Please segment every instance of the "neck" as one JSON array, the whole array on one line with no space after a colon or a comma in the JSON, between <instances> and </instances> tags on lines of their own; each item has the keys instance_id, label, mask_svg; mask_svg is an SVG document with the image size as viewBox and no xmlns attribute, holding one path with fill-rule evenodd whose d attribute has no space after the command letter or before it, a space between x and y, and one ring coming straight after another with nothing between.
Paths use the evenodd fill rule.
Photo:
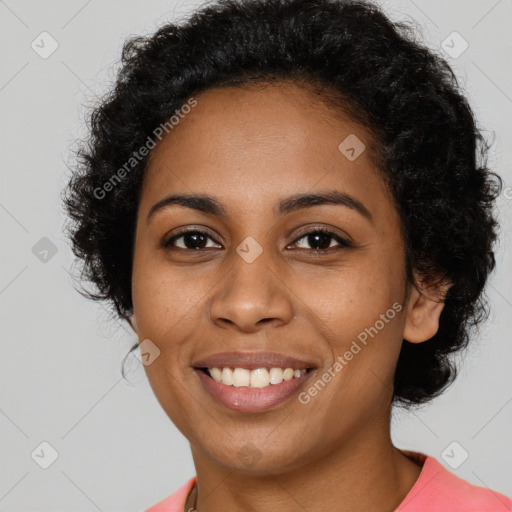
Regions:
<instances>
[{"instance_id":1,"label":"neck","mask_svg":"<svg viewBox=\"0 0 512 512\"><path fill-rule=\"evenodd\" d=\"M293 470L280 472L264 471L257 474L232 470L215 462L195 446L191 446L197 477L197 491L191 494L187 503L186 512L194 505L198 512L211 512L221 510L251 510L255 512L295 512L299 510L335 510L339 512L348 512L356 510L371 510L375 512L393 512L400 504L418 479L421 468L394 447L390 439L388 423L383 436L366 430L343 441L342 446L299 466L294 466Z\"/></svg>"}]
</instances>

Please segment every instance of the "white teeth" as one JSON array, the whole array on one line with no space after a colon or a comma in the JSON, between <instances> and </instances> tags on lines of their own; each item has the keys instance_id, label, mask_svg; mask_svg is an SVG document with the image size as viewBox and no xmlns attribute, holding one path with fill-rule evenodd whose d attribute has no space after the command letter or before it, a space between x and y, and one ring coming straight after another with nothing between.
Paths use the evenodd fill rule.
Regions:
<instances>
[{"instance_id":1,"label":"white teeth","mask_svg":"<svg viewBox=\"0 0 512 512\"><path fill-rule=\"evenodd\" d=\"M221 381L226 384L229 385L233 385L233 371L229 368L223 368L222 370L221 377Z\"/></svg>"},{"instance_id":2,"label":"white teeth","mask_svg":"<svg viewBox=\"0 0 512 512\"><path fill-rule=\"evenodd\" d=\"M251 387L255 387L260 388L268 386L270 382L270 378L269 373L265 368L258 368L260 369L255 369L251 371L250 376L250 383Z\"/></svg>"},{"instance_id":3,"label":"white teeth","mask_svg":"<svg viewBox=\"0 0 512 512\"><path fill-rule=\"evenodd\" d=\"M283 373L283 379L286 380L291 380L294 376L294 370L291 368L286 368Z\"/></svg>"},{"instance_id":4,"label":"white teeth","mask_svg":"<svg viewBox=\"0 0 512 512\"><path fill-rule=\"evenodd\" d=\"M282 382L283 378L283 370L280 368L271 368L269 373L270 381L271 384L278 384Z\"/></svg>"},{"instance_id":5,"label":"white teeth","mask_svg":"<svg viewBox=\"0 0 512 512\"><path fill-rule=\"evenodd\" d=\"M222 371L218 368L214 368L210 369L210 374L216 381L221 382L222 380ZM229 368L227 369L231 371Z\"/></svg>"},{"instance_id":6,"label":"white teeth","mask_svg":"<svg viewBox=\"0 0 512 512\"><path fill-rule=\"evenodd\" d=\"M245 386L249 386L250 382L250 371L246 369L242 368L235 368L233 372L233 386L238 387Z\"/></svg>"},{"instance_id":7,"label":"white teeth","mask_svg":"<svg viewBox=\"0 0 512 512\"><path fill-rule=\"evenodd\" d=\"M215 367L213 368L208 368L208 372L213 379L226 385L230 385L236 387L241 387L262 388L271 385L279 384L284 380L286 381L303 376L308 371L305 369L299 369L285 368L285 369L274 367L269 369L265 368L260 368L252 370L241 368L236 368L232 369L228 367L222 368Z\"/></svg>"}]
</instances>

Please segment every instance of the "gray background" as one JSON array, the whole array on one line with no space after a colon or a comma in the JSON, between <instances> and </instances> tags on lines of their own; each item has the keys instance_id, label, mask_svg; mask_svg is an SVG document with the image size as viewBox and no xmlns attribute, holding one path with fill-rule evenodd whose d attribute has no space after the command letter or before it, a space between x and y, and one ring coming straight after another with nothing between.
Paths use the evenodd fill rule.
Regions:
<instances>
[{"instance_id":1,"label":"gray background","mask_svg":"<svg viewBox=\"0 0 512 512\"><path fill-rule=\"evenodd\" d=\"M66 0L30 1L0 0L0 29L2 64L0 75L1 139L0 225L2 234L0 276L1 347L0 425L1 434L0 511L135 511L144 509L177 489L195 473L187 441L167 418L154 397L138 360L131 359L129 384L120 375L121 360L136 338L127 327L112 319L103 305L88 302L75 291L69 275L74 260L62 229L65 220L58 197L66 182L74 139L83 135L87 105L111 85L124 38L132 34L149 34L167 20L179 18L202 2ZM470 45L458 58L447 57L464 86L482 127L497 134L489 162L503 177L507 188L499 201L502 235L497 255L497 269L487 288L492 312L478 339L459 359L463 368L457 381L444 395L422 410L393 415L393 439L398 447L432 454L454 473L472 482L512 496L512 444L510 440L512 413L512 389L510 383L512 308L510 243L512 199L511 146L512 91L510 25L512 18L512 0L452 1L383 1L384 8L393 19L411 18L419 23L424 42L442 54L441 42L456 30ZM45 30L58 42L58 49L44 60L30 45ZM470 456L455 470L442 455L453 441L459 443L449 455L458 460L465 449ZM34 461L48 460L50 450L39 445L47 441L58 453L58 459L45 470Z\"/></svg>"}]
</instances>

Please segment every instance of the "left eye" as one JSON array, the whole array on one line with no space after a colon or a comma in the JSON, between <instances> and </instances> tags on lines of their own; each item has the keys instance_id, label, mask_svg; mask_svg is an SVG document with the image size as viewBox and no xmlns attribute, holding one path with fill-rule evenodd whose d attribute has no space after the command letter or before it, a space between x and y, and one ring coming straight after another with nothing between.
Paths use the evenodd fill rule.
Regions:
<instances>
[{"instance_id":1,"label":"left eye","mask_svg":"<svg viewBox=\"0 0 512 512\"><path fill-rule=\"evenodd\" d=\"M350 247L352 246L350 242L344 238L332 232L321 229L317 229L301 235L302 236L295 240L294 245L299 241L304 239L309 245L316 246L311 250L318 251L323 251L337 246L331 246L332 239L338 242L338 247Z\"/></svg>"}]
</instances>

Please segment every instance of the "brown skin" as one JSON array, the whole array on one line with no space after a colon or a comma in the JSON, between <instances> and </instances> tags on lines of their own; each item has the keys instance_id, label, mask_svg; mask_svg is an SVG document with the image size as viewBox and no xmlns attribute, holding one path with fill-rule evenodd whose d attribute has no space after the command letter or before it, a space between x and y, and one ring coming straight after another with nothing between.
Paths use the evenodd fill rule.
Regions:
<instances>
[{"instance_id":1,"label":"brown skin","mask_svg":"<svg viewBox=\"0 0 512 512\"><path fill-rule=\"evenodd\" d=\"M319 511L323 510L391 512L400 504L417 479L422 469L393 446L390 437L390 409L394 371L403 339L419 343L435 335L443 304L433 300L447 289L435 290L429 295L406 283L404 249L397 210L367 152L350 162L337 147L352 132L369 147L370 135L358 124L333 113L313 94L288 82L261 87L211 89L196 96L198 104L151 152L138 212L133 273L133 325L140 340L150 339L162 352L145 370L153 390L165 412L190 443L198 481L198 511L245 510L272 512ZM206 393L191 362L221 351L275 351L313 362L318 367L310 385L324 374L364 330L374 324L396 302L404 307L306 406L294 399L263 413L239 413L223 407ZM373 222L347 206L326 204L295 211L281 218L275 212L276 203L292 194L321 192L332 188L353 195L371 211ZM224 219L176 204L163 208L147 223L149 208L170 193L199 193L211 195L223 204L229 214ZM321 227L352 240L355 248L345 248L333 237L323 247L332 247L322 255L314 257L315 247L303 233ZM185 227L207 230L206 249L179 249L195 241L189 237L176 239L176 248L159 249L158 244ZM263 247L262 255L249 264L234 250L250 235ZM237 453L251 442L260 457L247 466Z\"/></svg>"}]
</instances>

